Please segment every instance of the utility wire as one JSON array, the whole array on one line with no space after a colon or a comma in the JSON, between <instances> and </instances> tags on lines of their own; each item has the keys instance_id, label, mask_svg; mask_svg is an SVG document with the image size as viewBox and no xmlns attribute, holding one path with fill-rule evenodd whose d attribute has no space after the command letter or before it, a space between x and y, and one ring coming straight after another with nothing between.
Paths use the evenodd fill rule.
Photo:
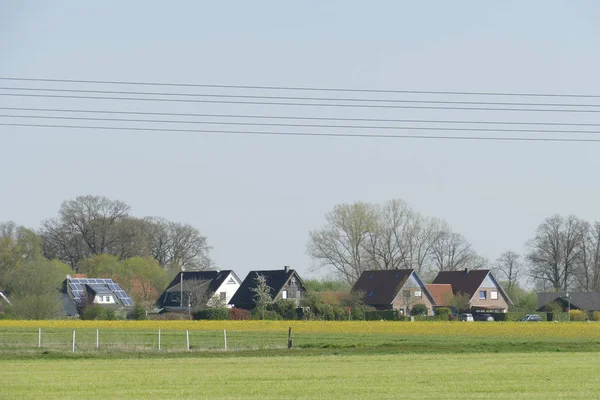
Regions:
<instances>
[{"instance_id":1,"label":"utility wire","mask_svg":"<svg viewBox=\"0 0 600 400\"><path fill-rule=\"evenodd\" d=\"M317 124L269 123L238 122L224 121L194 121L172 120L133 119L125 118L112 118L80 117L56 116L24 115L10 115L0 114L0 118L48 119L89 121L112 122L158 123L169 124L192 124L225 125L260 126L283 127L322 128L374 129L399 130L451 131L480 132L541 133L593 134L600 134L600 131L562 130L530 129L512 129L492 128L434 127L392 126L373 126Z\"/></svg>"},{"instance_id":2,"label":"utility wire","mask_svg":"<svg viewBox=\"0 0 600 400\"><path fill-rule=\"evenodd\" d=\"M121 127L86 126L66 125L38 124L0 123L0 126L51 128L78 129L103 130L128 131L157 132L203 133L222 134L249 135L280 136L334 137L378 138L401 139L418 139L441 140L467 140L490 141L510 141L533 142L600 142L600 138L596 139L588 138L554 138L534 137L470 136L449 136L427 135L403 135L381 134L316 133L304 132L271 132L216 130L185 129Z\"/></svg>"},{"instance_id":3,"label":"utility wire","mask_svg":"<svg viewBox=\"0 0 600 400\"><path fill-rule=\"evenodd\" d=\"M323 101L363 102L386 103L405 103L428 104L460 104L464 105L509 106L563 107L600 107L600 104L544 103L493 102L485 101L454 101L432 100L389 99L339 98L309 97L279 96L251 95L215 94L199 93L179 93L157 92L122 91L100 90L76 89L40 88L6 87L0 87L0 90L33 91L52 92L60 92L100 94L125 95L175 96L180 97L199 97L256 99L279 100Z\"/></svg>"},{"instance_id":4,"label":"utility wire","mask_svg":"<svg viewBox=\"0 0 600 400\"><path fill-rule=\"evenodd\" d=\"M0 96L34 97L41 98L70 98L74 99L136 101L174 102L193 103L230 104L261 105L292 106L338 107L342 108L372 108L395 109L424 109L447 110L495 111L514 111L537 112L566 112L589 113L599 113L600 109L583 110L579 109L541 109L519 108L500 108L478 107L421 106L395 105L350 104L328 103L303 103L248 101L220 100L179 99L151 98L137 98L96 96L61 95L35 94L1 93Z\"/></svg>"},{"instance_id":5,"label":"utility wire","mask_svg":"<svg viewBox=\"0 0 600 400\"><path fill-rule=\"evenodd\" d=\"M549 126L560 126L599 127L600 123L573 123L551 122L527 122L505 121L481 121L459 120L433 120L411 119L393 119L371 118L359 118L345 117L341 118L329 117L286 116L272 115L274 116L264 115L217 114L191 113L144 112L132 111L94 110L68 109L40 108L12 107L0 107L0 110L21 111L51 112L70 113L96 113L100 114L137 115L167 116L176 117L198 117L221 118L269 119L298 120L308 120L331 121L373 122L388 123L392 122L409 123L427 123L450 124L469 124L492 125L526 125Z\"/></svg>"},{"instance_id":6,"label":"utility wire","mask_svg":"<svg viewBox=\"0 0 600 400\"><path fill-rule=\"evenodd\" d=\"M240 89L279 90L286 90L334 92L380 93L426 94L443 95L468 95L491 96L550 97L594 98L600 98L600 95L580 94L533 93L501 92L480 92L458 91L432 91L410 90L363 89L310 87L277 86L226 85L155 82L115 81L91 80L61 79L37 78L0 77L0 80L10 81L31 82L62 83L96 84L109 85L128 85L151 86L180 87L211 88Z\"/></svg>"}]
</instances>

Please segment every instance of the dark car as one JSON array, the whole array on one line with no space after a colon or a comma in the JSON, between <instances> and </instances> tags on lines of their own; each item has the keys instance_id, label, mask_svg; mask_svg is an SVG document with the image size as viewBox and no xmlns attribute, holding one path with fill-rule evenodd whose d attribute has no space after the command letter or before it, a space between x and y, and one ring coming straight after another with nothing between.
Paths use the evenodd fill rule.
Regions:
<instances>
[{"instance_id":1,"label":"dark car","mask_svg":"<svg viewBox=\"0 0 600 400\"><path fill-rule=\"evenodd\" d=\"M535 314L527 314L526 316L520 319L520 321L531 322L542 322L543 320L539 315Z\"/></svg>"},{"instance_id":2,"label":"dark car","mask_svg":"<svg viewBox=\"0 0 600 400\"><path fill-rule=\"evenodd\" d=\"M475 321L494 321L494 319L492 315L484 313L480 314L474 314L473 318L474 318Z\"/></svg>"}]
</instances>

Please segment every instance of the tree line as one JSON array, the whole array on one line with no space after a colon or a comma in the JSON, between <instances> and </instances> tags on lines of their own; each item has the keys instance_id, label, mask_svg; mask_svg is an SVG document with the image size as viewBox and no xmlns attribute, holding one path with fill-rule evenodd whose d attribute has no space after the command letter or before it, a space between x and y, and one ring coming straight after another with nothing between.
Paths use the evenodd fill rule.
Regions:
<instances>
[{"instance_id":1,"label":"tree line","mask_svg":"<svg viewBox=\"0 0 600 400\"><path fill-rule=\"evenodd\" d=\"M600 222L589 222L573 216L553 215L542 222L531 239L526 242L524 255L511 250L504 252L493 262L480 255L463 235L452 231L449 225L441 219L424 216L411 208L403 200L395 199L382 204L360 202L336 205L325 217L325 224L309 233L306 251L313 261L313 270L325 269L352 285L365 270L413 269L425 279L432 279L437 272L470 269L490 268L511 290L528 281L541 291L600 291Z\"/></svg>"},{"instance_id":2,"label":"tree line","mask_svg":"<svg viewBox=\"0 0 600 400\"><path fill-rule=\"evenodd\" d=\"M62 308L59 290L68 273L82 273L90 277L110 277L133 297L136 304L150 308L171 279L180 270L200 270L211 269L215 266L210 257L210 248L206 238L193 226L156 217L137 218L132 216L128 204L101 196L81 196L74 199L63 202L56 217L42 222L38 231L9 222L0 223L0 289L6 293L12 304L10 308L16 317L34 319L58 316Z\"/></svg>"}]
</instances>

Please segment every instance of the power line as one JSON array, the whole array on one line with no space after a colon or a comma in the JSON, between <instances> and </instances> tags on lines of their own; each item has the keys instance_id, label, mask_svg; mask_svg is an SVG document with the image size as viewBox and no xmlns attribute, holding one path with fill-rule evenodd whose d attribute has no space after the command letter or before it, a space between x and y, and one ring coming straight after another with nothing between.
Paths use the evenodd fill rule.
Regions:
<instances>
[{"instance_id":1,"label":"power line","mask_svg":"<svg viewBox=\"0 0 600 400\"><path fill-rule=\"evenodd\" d=\"M172 120L128 119L130 118L111 118L52 116L28 115L12 115L0 114L0 118L14 118L47 119L111 122L159 123L172 124L195 124L218 125L270 126L275 127L328 128L368 129L403 130L445 131L486 132L537 133L556 133L579 134L600 134L600 131L562 130L530 129L510 129L494 128L434 127L429 126L425 127L401 126L371 126L349 125L304 124L282 123L265 123L218 121L194 121Z\"/></svg>"},{"instance_id":2,"label":"power line","mask_svg":"<svg viewBox=\"0 0 600 400\"><path fill-rule=\"evenodd\" d=\"M351 104L325 103L292 103L286 102L282 103L274 102L248 101L220 100L180 99L150 98L137 98L96 96L59 95L35 94L1 93L0 96L34 97L43 98L63 98L82 99L97 100L142 101L170 102L222 104L268 105L283 106L304 106L327 107L354 108L406 109L424 109L447 110L495 111L514 111L537 112L566 112L589 113L599 113L600 109L587 110L575 109L540 109L518 108L500 108L478 107L419 106L397 105L391 105Z\"/></svg>"},{"instance_id":3,"label":"power line","mask_svg":"<svg viewBox=\"0 0 600 400\"><path fill-rule=\"evenodd\" d=\"M499 136L495 137L487 136L449 136L427 135L403 135L381 134L316 133L304 132L267 132L245 131L210 130L188 129L175 129L124 127L81 126L69 125L35 124L4 123L0 123L1 126L52 128L103 130L133 131L164 132L197 133L248 135L281 136L333 137L377 138L402 139L454 140L502 141L539 142L600 142L600 138L596 139L586 138L573 138L505 137Z\"/></svg>"},{"instance_id":4,"label":"power line","mask_svg":"<svg viewBox=\"0 0 600 400\"><path fill-rule=\"evenodd\" d=\"M258 99L279 100L325 101L362 102L387 103L404 103L427 104L449 104L503 106L531 106L554 107L600 107L600 104L544 103L493 102L485 101L460 101L426 100L394 99L335 98L313 97L279 96L249 95L216 94L198 93L179 93L157 92L122 91L100 90L76 89L42 88L0 87L0 90L35 91L50 92L62 92L100 94L129 95L172 96L184 97L200 97Z\"/></svg>"},{"instance_id":5,"label":"power line","mask_svg":"<svg viewBox=\"0 0 600 400\"><path fill-rule=\"evenodd\" d=\"M118 81L88 80L64 79L34 78L0 77L0 80L30 82L65 83L116 85L160 86L171 87L219 88L232 89L284 90L338 92L379 93L423 94L446 95L468 95L491 96L551 97L592 98L600 98L600 95L578 94L531 93L501 92L479 92L457 91L433 91L411 90L364 89L303 87L285 86L272 86L238 85L200 84L182 83L152 82Z\"/></svg>"},{"instance_id":6,"label":"power line","mask_svg":"<svg viewBox=\"0 0 600 400\"><path fill-rule=\"evenodd\" d=\"M482 121L460 120L433 120L409 119L358 118L346 117L341 118L331 117L321 117L266 115L217 114L191 113L144 112L132 111L94 110L68 109L40 108L12 107L0 107L0 110L21 111L51 112L76 113L120 114L164 116L185 117L235 118L258 119L308 120L336 121L371 122L378 122L387 123L391 122L410 123L429 123L452 124L469 124L492 125L526 125L549 126L583 126L595 127L600 126L600 123L572 123L550 122L526 122L504 121Z\"/></svg>"}]
</instances>

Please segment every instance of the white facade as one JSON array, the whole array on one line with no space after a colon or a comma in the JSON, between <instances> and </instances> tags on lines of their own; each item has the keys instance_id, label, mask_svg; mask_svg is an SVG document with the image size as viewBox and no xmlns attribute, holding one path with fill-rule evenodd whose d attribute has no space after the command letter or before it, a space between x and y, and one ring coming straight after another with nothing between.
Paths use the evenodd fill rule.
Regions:
<instances>
[{"instance_id":1,"label":"white facade","mask_svg":"<svg viewBox=\"0 0 600 400\"><path fill-rule=\"evenodd\" d=\"M95 295L93 303L98 304L115 304L115 299L113 295L109 295L106 294L102 295Z\"/></svg>"},{"instance_id":2,"label":"white facade","mask_svg":"<svg viewBox=\"0 0 600 400\"><path fill-rule=\"evenodd\" d=\"M223 304L230 309L233 306L228 304L231 299L241 285L241 281L236 275L233 270L227 277L216 291L212 299L208 302L207 306L213 306L216 304Z\"/></svg>"}]
</instances>

